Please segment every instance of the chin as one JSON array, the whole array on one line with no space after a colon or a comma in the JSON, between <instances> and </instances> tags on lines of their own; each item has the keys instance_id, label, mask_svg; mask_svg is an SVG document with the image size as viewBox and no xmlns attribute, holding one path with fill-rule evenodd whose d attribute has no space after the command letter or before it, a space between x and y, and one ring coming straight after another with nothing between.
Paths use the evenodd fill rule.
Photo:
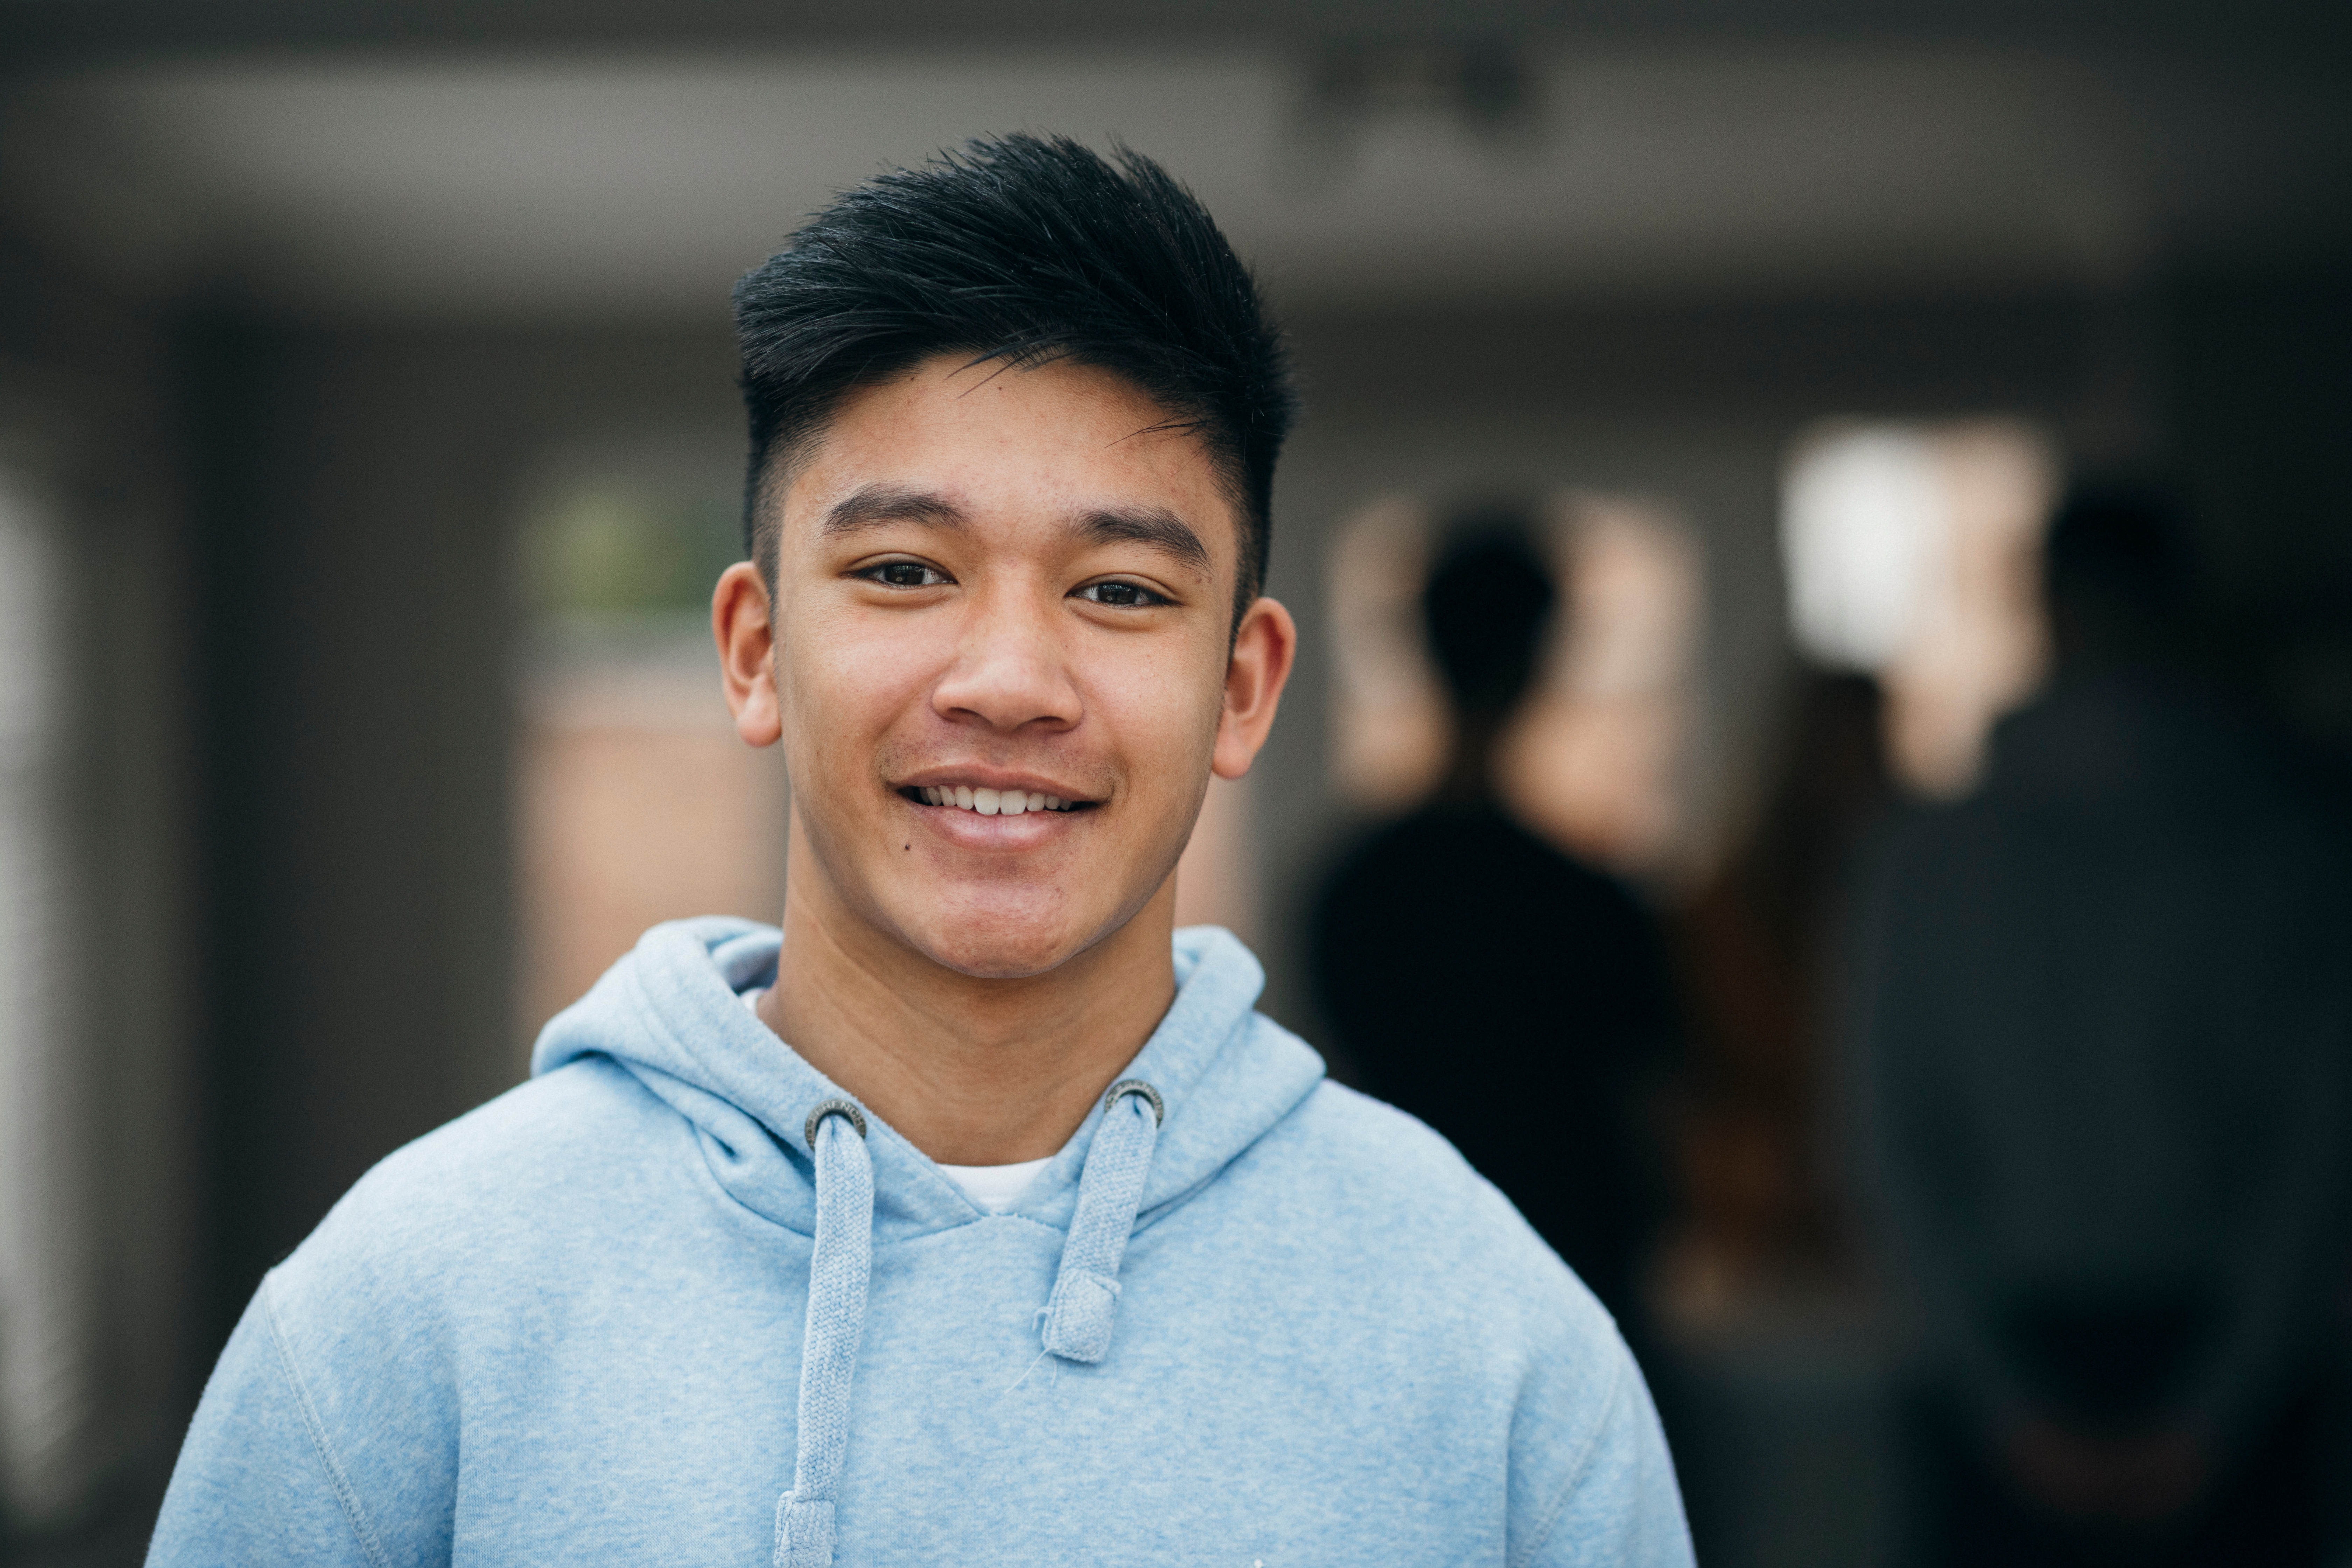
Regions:
<instances>
[{"instance_id":1,"label":"chin","mask_svg":"<svg viewBox=\"0 0 2352 1568\"><path fill-rule=\"evenodd\" d=\"M1037 885L1020 886L1001 882L944 889L933 885L919 901L900 902L890 923L911 948L940 966L977 979L1020 980L1048 973L1072 960L1123 924L1118 909L1090 899L1075 898L1060 878Z\"/></svg>"},{"instance_id":2,"label":"chin","mask_svg":"<svg viewBox=\"0 0 2352 1568\"><path fill-rule=\"evenodd\" d=\"M1070 937L1056 922L1024 931L1018 922L1009 922L1009 929L914 933L914 944L932 961L963 974L981 979L1020 980L1048 973L1071 959L1084 944Z\"/></svg>"}]
</instances>

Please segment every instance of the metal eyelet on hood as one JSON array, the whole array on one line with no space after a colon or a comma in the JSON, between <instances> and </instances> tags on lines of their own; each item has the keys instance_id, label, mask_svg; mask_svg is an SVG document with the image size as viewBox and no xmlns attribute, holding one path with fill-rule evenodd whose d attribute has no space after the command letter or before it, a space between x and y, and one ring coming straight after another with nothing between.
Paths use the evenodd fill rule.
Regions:
<instances>
[{"instance_id":1,"label":"metal eyelet on hood","mask_svg":"<svg viewBox=\"0 0 2352 1568\"><path fill-rule=\"evenodd\" d=\"M823 1121L829 1117L838 1116L847 1119L861 1141L868 1135L867 1124L861 1107L852 1100L843 1098L832 1098L820 1102L811 1111L804 1124L804 1142L814 1156L817 1143L818 1131Z\"/></svg>"},{"instance_id":2,"label":"metal eyelet on hood","mask_svg":"<svg viewBox=\"0 0 2352 1568\"><path fill-rule=\"evenodd\" d=\"M1147 1100L1154 1111L1155 1126L1165 1123L1165 1104L1160 1093L1150 1083L1139 1079L1127 1079L1115 1083L1106 1094L1103 1103L1107 1111L1123 1097L1135 1096Z\"/></svg>"}]
</instances>

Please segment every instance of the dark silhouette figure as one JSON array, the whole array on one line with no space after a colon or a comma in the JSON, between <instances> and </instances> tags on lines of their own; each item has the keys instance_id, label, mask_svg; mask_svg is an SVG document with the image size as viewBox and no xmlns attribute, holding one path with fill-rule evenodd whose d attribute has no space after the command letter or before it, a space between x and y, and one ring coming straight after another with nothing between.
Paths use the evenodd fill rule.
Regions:
<instances>
[{"instance_id":1,"label":"dark silhouette figure","mask_svg":"<svg viewBox=\"0 0 2352 1568\"><path fill-rule=\"evenodd\" d=\"M1927 1559L1968 1563L2315 1563L2320 1559L2315 1393L2328 1287L2342 1268L2352 1045L2352 939L2342 860L2252 740L2200 699L2179 656L2187 616L2167 515L2151 502L2081 497L2054 523L2045 564L2058 666L2049 690L1996 729L1985 783L1970 800L1894 817L1862 868L1849 945L1850 1012L1868 1184L1883 1237L1917 1309L1916 1449Z\"/></svg>"},{"instance_id":2,"label":"dark silhouette figure","mask_svg":"<svg viewBox=\"0 0 2352 1568\"><path fill-rule=\"evenodd\" d=\"M1311 970L1324 1016L1372 1091L1430 1123L1502 1190L1621 1321L1631 1327L1636 1272L1664 1211L1648 1103L1671 1026L1667 973L1654 923L1625 889L1519 826L1496 796L1496 748L1532 684L1559 594L1518 514L1485 512L1462 520L1423 598L1430 648L1454 702L1455 739L1444 784L1431 804L1358 843L1329 875L1313 911Z\"/></svg>"}]
</instances>

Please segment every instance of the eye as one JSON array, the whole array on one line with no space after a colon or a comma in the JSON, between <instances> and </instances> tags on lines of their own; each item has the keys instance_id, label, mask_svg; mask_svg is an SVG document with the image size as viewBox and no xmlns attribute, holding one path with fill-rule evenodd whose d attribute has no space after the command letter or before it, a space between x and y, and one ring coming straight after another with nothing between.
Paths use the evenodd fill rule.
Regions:
<instances>
[{"instance_id":1,"label":"eye","mask_svg":"<svg viewBox=\"0 0 2352 1568\"><path fill-rule=\"evenodd\" d=\"M858 577L893 588L917 589L944 584L950 581L946 574L919 562L901 560L882 563L861 570L856 574Z\"/></svg>"},{"instance_id":2,"label":"eye","mask_svg":"<svg viewBox=\"0 0 2352 1568\"><path fill-rule=\"evenodd\" d=\"M1111 607L1150 607L1173 603L1165 596L1138 584L1118 580L1110 580L1087 584L1075 591L1075 596Z\"/></svg>"}]
</instances>

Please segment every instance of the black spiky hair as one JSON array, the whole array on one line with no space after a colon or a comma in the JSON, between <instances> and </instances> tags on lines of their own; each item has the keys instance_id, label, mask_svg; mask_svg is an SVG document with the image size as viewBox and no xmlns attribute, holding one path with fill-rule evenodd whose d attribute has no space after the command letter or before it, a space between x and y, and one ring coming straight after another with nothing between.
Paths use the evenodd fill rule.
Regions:
<instances>
[{"instance_id":1,"label":"black spiky hair","mask_svg":"<svg viewBox=\"0 0 2352 1568\"><path fill-rule=\"evenodd\" d=\"M732 291L751 442L744 515L744 546L772 584L777 550L769 491L847 394L943 352L1026 368L1063 358L1126 378L1169 414L1164 428L1188 428L1203 440L1234 502L1241 533L1236 617L1264 584L1274 464L1297 409L1286 346L1251 276L1198 199L1152 160L1121 147L1109 161L1068 138L1023 134L973 141L916 169L896 169L842 195L792 237L787 247L740 279Z\"/></svg>"}]
</instances>

